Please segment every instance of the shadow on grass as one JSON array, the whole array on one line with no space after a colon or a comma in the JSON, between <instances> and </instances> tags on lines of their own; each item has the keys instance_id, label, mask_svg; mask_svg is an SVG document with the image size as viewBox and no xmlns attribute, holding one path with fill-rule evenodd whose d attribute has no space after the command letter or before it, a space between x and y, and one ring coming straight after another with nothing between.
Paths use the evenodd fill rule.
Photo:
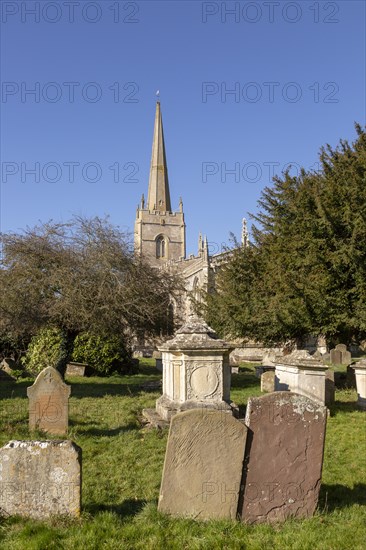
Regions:
<instances>
[{"instance_id":1,"label":"shadow on grass","mask_svg":"<svg viewBox=\"0 0 366 550\"><path fill-rule=\"evenodd\" d=\"M331 416L334 416L340 413L360 411L362 410L357 406L357 397L355 397L355 401L335 401L333 405L332 403L329 407Z\"/></svg>"},{"instance_id":2,"label":"shadow on grass","mask_svg":"<svg viewBox=\"0 0 366 550\"><path fill-rule=\"evenodd\" d=\"M117 396L136 396L142 392L141 385L142 381L131 383L118 383L98 382L94 383L89 381L87 382L72 382L71 385L72 389L71 393L71 397L76 398L94 397Z\"/></svg>"},{"instance_id":3,"label":"shadow on grass","mask_svg":"<svg viewBox=\"0 0 366 550\"><path fill-rule=\"evenodd\" d=\"M233 374L231 378L231 389L244 389L257 386L258 388L260 384L260 380L254 375L252 371L248 373Z\"/></svg>"},{"instance_id":4,"label":"shadow on grass","mask_svg":"<svg viewBox=\"0 0 366 550\"><path fill-rule=\"evenodd\" d=\"M111 437L119 435L120 433L124 433L136 430L138 429L138 425L132 422L126 425L120 426L113 428L107 428L103 429L94 427L87 428L80 425L80 422L76 421L71 423L72 425L77 426L78 430L78 435L82 436ZM88 423L84 423L85 427Z\"/></svg>"},{"instance_id":5,"label":"shadow on grass","mask_svg":"<svg viewBox=\"0 0 366 550\"><path fill-rule=\"evenodd\" d=\"M112 505L96 504L89 504L85 506L84 510L89 513L93 515L104 511L113 512L122 517L121 518L134 516L141 512L144 507L147 503L147 501L141 500L136 500L128 499L119 504Z\"/></svg>"},{"instance_id":6,"label":"shadow on grass","mask_svg":"<svg viewBox=\"0 0 366 550\"><path fill-rule=\"evenodd\" d=\"M366 484L356 484L352 489L348 487L339 484L331 485L322 484L321 487L319 502L319 509L327 512L331 512L337 509L348 507L355 504L366 505Z\"/></svg>"},{"instance_id":7,"label":"shadow on grass","mask_svg":"<svg viewBox=\"0 0 366 550\"><path fill-rule=\"evenodd\" d=\"M33 384L33 381L29 380L22 381L1 381L0 386L0 399L24 397L27 397L27 388Z\"/></svg>"}]
</instances>

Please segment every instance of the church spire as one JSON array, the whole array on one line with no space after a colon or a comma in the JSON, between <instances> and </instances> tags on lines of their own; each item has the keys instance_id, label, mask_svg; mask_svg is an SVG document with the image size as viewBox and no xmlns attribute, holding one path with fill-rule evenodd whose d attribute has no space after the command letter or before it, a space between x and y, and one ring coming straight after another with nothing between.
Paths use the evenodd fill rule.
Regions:
<instances>
[{"instance_id":1,"label":"church spire","mask_svg":"<svg viewBox=\"0 0 366 550\"><path fill-rule=\"evenodd\" d=\"M171 212L171 206L167 168L164 138L162 119L160 106L160 102L157 100L156 109L151 161L147 205L148 210L166 211Z\"/></svg>"}]
</instances>

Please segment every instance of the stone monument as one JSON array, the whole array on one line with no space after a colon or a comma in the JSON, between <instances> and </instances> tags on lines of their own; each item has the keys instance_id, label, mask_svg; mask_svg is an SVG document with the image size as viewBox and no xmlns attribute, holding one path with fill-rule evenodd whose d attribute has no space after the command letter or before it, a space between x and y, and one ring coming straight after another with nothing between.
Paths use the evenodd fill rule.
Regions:
<instances>
[{"instance_id":1,"label":"stone monument","mask_svg":"<svg viewBox=\"0 0 366 550\"><path fill-rule=\"evenodd\" d=\"M219 410L229 413L236 413L237 408L230 400L231 371L229 361L229 354L232 348L225 342L219 339L214 331L205 323L196 317L192 316L188 323L177 331L175 337L158 348L162 352L163 370L163 395L156 401L156 414L165 421L169 421L174 414L193 408L203 408ZM144 414L150 421L151 411L145 410Z\"/></svg>"},{"instance_id":2,"label":"stone monument","mask_svg":"<svg viewBox=\"0 0 366 550\"><path fill-rule=\"evenodd\" d=\"M356 383L358 398L357 403L360 408L366 410L366 358L354 364L353 368L355 372Z\"/></svg>"},{"instance_id":3,"label":"stone monument","mask_svg":"<svg viewBox=\"0 0 366 550\"><path fill-rule=\"evenodd\" d=\"M275 391L291 391L306 396L319 402L325 404L326 400L326 372L328 368L322 361L311 356L309 352L305 350L297 350L292 353L279 359L276 365L275 376Z\"/></svg>"}]
</instances>

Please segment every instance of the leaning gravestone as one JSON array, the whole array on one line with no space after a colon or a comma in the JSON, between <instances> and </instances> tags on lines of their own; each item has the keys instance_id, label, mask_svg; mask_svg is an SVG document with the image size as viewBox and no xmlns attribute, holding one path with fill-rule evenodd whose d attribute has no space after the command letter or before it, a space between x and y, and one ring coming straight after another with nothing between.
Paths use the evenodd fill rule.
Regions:
<instances>
[{"instance_id":1,"label":"leaning gravestone","mask_svg":"<svg viewBox=\"0 0 366 550\"><path fill-rule=\"evenodd\" d=\"M247 429L244 424L225 411L195 409L176 414L172 419L169 433L159 500L159 510L172 515L200 519L236 519Z\"/></svg>"},{"instance_id":2,"label":"leaning gravestone","mask_svg":"<svg viewBox=\"0 0 366 550\"><path fill-rule=\"evenodd\" d=\"M81 448L71 441L66 440L62 441L11 441L0 449L0 515L17 515L41 519L56 515L64 515L79 516L81 499Z\"/></svg>"},{"instance_id":3,"label":"leaning gravestone","mask_svg":"<svg viewBox=\"0 0 366 550\"><path fill-rule=\"evenodd\" d=\"M33 385L27 388L27 393L29 400L29 428L31 431L37 429L52 434L56 434L60 435L67 434L68 426L68 400L71 391L71 387L64 383L60 373L52 367L47 367L38 375Z\"/></svg>"},{"instance_id":4,"label":"leaning gravestone","mask_svg":"<svg viewBox=\"0 0 366 550\"><path fill-rule=\"evenodd\" d=\"M262 397L249 399L245 421L248 428L248 437L246 463L243 477L244 489L239 511L243 521L250 523L257 523L283 521L291 516L300 518L312 516L316 508L320 489L327 411L326 407L304 396L286 391L272 393Z\"/></svg>"}]
</instances>

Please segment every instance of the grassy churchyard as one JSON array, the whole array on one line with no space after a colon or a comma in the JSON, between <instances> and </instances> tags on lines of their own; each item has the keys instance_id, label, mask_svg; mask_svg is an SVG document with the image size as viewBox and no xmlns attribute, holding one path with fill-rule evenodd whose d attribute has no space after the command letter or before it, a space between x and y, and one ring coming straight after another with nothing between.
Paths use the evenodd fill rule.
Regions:
<instances>
[{"instance_id":1,"label":"grassy churchyard","mask_svg":"<svg viewBox=\"0 0 366 550\"><path fill-rule=\"evenodd\" d=\"M185 549L312 549L364 549L366 539L366 414L356 408L357 391L349 389L337 390L335 403L328 418L322 484L318 511L312 519L287 521L283 524L248 526L238 522L220 521L199 522L185 519L173 519L157 512L157 504L168 430L158 431L144 427L141 422L141 409L153 406L161 391L152 385L149 389L146 383L160 380L162 375L154 368L152 360L142 360L139 375L66 379L72 388L69 404L69 437L82 448L82 513L79 519L56 518L46 521L27 520L15 517L0 519L0 549L66 549ZM28 401L25 389L33 383L30 379L16 382L0 382L0 398L1 446L10 440L47 439L43 434L28 432ZM244 410L248 397L261 395L260 382L255 376L253 366L245 365L232 378L231 399Z\"/></svg>"}]
</instances>

